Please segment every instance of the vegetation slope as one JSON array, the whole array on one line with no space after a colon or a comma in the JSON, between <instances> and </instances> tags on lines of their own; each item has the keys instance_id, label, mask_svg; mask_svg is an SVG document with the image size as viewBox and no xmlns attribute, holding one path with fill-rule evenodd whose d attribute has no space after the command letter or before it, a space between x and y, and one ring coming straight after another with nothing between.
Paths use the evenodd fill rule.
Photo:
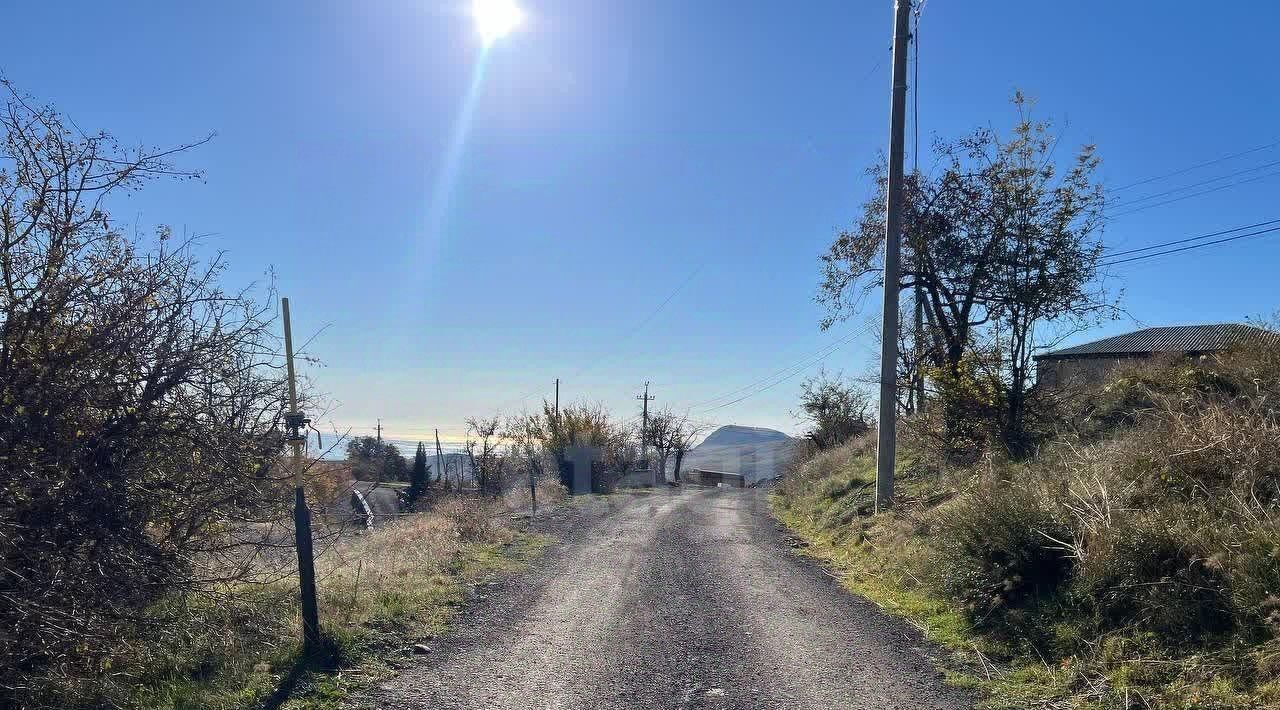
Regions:
<instances>
[{"instance_id":1,"label":"vegetation slope","mask_svg":"<svg viewBox=\"0 0 1280 710\"><path fill-rule=\"evenodd\" d=\"M974 464L947 465L924 422L907 423L908 441L898 462L899 497L892 512L873 516L874 433L812 455L798 465L772 496L775 512L801 539L799 545L837 570L850 589L915 622L932 638L956 650L950 680L988 691L987 707L1046 708L1280 708L1280 354L1254 350L1205 359L1172 361L1123 371L1104 387L1070 402L1060 430L1019 463L987 455Z\"/></svg>"}]
</instances>

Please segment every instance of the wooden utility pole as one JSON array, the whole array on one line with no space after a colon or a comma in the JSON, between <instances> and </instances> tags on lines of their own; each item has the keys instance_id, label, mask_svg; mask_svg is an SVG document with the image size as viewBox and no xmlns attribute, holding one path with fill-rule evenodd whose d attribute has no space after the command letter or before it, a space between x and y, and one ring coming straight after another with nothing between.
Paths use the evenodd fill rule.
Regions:
<instances>
[{"instance_id":1,"label":"wooden utility pole","mask_svg":"<svg viewBox=\"0 0 1280 710\"><path fill-rule=\"evenodd\" d=\"M657 397L651 397L648 393L650 382L646 381L644 387L643 395L637 395L636 399L643 401L641 443L641 453L643 458L647 453L647 439L648 431L647 427L648 415L648 403Z\"/></svg>"},{"instance_id":2,"label":"wooden utility pole","mask_svg":"<svg viewBox=\"0 0 1280 710\"><path fill-rule=\"evenodd\" d=\"M876 493L876 512L890 506L893 500L896 447L897 373L899 317L900 247L902 228L907 64L910 35L911 0L896 0L894 31L887 202L886 207L886 231L880 396L879 400Z\"/></svg>"},{"instance_id":3,"label":"wooden utility pole","mask_svg":"<svg viewBox=\"0 0 1280 710\"><path fill-rule=\"evenodd\" d=\"M923 369L924 353L924 317L925 311L924 292L920 282L921 264L921 257L917 252L916 256L913 301L914 308L913 353L912 411L916 414L925 414L925 378ZM913 128L913 178L919 182L919 100L920 84L919 80L920 48L919 28L920 22L921 6L916 6L914 13L915 23L911 39L915 55L913 66L912 92Z\"/></svg>"},{"instance_id":4,"label":"wooden utility pole","mask_svg":"<svg viewBox=\"0 0 1280 710\"><path fill-rule=\"evenodd\" d=\"M560 379L556 377L555 384L555 403L554 414L557 424L559 420L559 411L560 389Z\"/></svg>"},{"instance_id":5,"label":"wooden utility pole","mask_svg":"<svg viewBox=\"0 0 1280 710\"><path fill-rule=\"evenodd\" d=\"M914 323L912 377L912 397L913 413L921 414L925 413L925 378L923 370L924 360L924 309L923 294L921 289L917 284L914 295Z\"/></svg>"},{"instance_id":6,"label":"wooden utility pole","mask_svg":"<svg viewBox=\"0 0 1280 710\"><path fill-rule=\"evenodd\" d=\"M382 441L381 431L382 433L382 427L380 418L378 417L376 427L377 441L380 445Z\"/></svg>"},{"instance_id":7,"label":"wooden utility pole","mask_svg":"<svg viewBox=\"0 0 1280 710\"><path fill-rule=\"evenodd\" d=\"M444 481L447 485L448 481L447 476L444 476L443 465L443 457L438 430L438 427L435 431L435 441L437 464L437 482Z\"/></svg>"},{"instance_id":8,"label":"wooden utility pole","mask_svg":"<svg viewBox=\"0 0 1280 710\"><path fill-rule=\"evenodd\" d=\"M528 482L531 499L531 521L536 518L537 512L535 466L531 460L528 469Z\"/></svg>"},{"instance_id":9,"label":"wooden utility pole","mask_svg":"<svg viewBox=\"0 0 1280 710\"><path fill-rule=\"evenodd\" d=\"M294 521L295 525L295 540L298 560L304 653L312 653L320 648L320 630L315 585L314 556L310 512L307 506L302 480L302 447L305 440L304 428L309 422L298 409L289 302L287 298L281 298L282 307L288 382L289 411L285 416L288 442L292 448L291 469L295 491Z\"/></svg>"}]
</instances>

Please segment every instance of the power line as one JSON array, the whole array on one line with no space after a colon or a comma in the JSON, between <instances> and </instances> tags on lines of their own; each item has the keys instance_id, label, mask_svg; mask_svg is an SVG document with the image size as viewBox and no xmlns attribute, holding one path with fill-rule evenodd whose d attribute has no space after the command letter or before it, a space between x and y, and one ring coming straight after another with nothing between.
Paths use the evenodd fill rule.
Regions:
<instances>
[{"instance_id":1,"label":"power line","mask_svg":"<svg viewBox=\"0 0 1280 710\"><path fill-rule=\"evenodd\" d=\"M706 413L723 408L754 396L792 378L826 358L855 338L866 334L876 324L872 324L851 332L845 336L805 356L799 361L755 381L747 385L723 394L691 405L688 409ZM730 398L734 398L729 401L720 402Z\"/></svg>"},{"instance_id":2,"label":"power line","mask_svg":"<svg viewBox=\"0 0 1280 710\"><path fill-rule=\"evenodd\" d=\"M1278 160L1209 179L1138 198L1118 203L1109 207L1125 207L1197 187L1228 179L1274 166L1280 165L1280 160Z\"/></svg>"},{"instance_id":3,"label":"power line","mask_svg":"<svg viewBox=\"0 0 1280 710\"><path fill-rule=\"evenodd\" d=\"M795 367L804 365L810 359L816 356L824 357L840 347L853 337L859 333L852 333L804 356L800 361L787 366L777 371L734 390L722 394L690 405L690 409L698 409L706 405L713 404L721 400L727 399L787 372Z\"/></svg>"},{"instance_id":4,"label":"power line","mask_svg":"<svg viewBox=\"0 0 1280 710\"><path fill-rule=\"evenodd\" d=\"M1251 178L1186 195L1124 211L1107 217L1107 222L1126 215L1153 208L1208 194L1273 177L1280 176L1280 170Z\"/></svg>"},{"instance_id":5,"label":"power line","mask_svg":"<svg viewBox=\"0 0 1280 710\"><path fill-rule=\"evenodd\" d=\"M740 402L755 396L793 378L804 370L802 369L788 375L757 390L750 392L732 400L716 406L701 410L699 410L699 414L703 416Z\"/></svg>"},{"instance_id":6,"label":"power line","mask_svg":"<svg viewBox=\"0 0 1280 710\"><path fill-rule=\"evenodd\" d=\"M1257 152L1280 146L1280 140L1271 143L1235 153L1216 159L1200 163L1168 173L1151 177L1117 187L1108 189L1108 191L1113 193L1187 173L1201 168L1220 163Z\"/></svg>"},{"instance_id":7,"label":"power line","mask_svg":"<svg viewBox=\"0 0 1280 710\"><path fill-rule=\"evenodd\" d=\"M1274 219L1268 221L1222 230L1200 235L1123 251L1104 254L1104 259L1112 259L1116 257L1143 252L1210 238L1270 225L1280 223L1280 219Z\"/></svg>"},{"instance_id":8,"label":"power line","mask_svg":"<svg viewBox=\"0 0 1280 710\"><path fill-rule=\"evenodd\" d=\"M1105 262L1098 266L1107 267L1186 251L1225 243L1256 236L1260 236L1273 233L1280 232L1280 227L1273 227L1265 229L1206 242L1202 242L1164 251L1140 255L1122 259Z\"/></svg>"},{"instance_id":9,"label":"power line","mask_svg":"<svg viewBox=\"0 0 1280 710\"><path fill-rule=\"evenodd\" d=\"M670 292L667 297L636 326L629 331L621 338L614 342L614 349L598 357L593 361L589 362L577 371L573 377L579 376L608 358L616 355L619 347L633 337L653 320L703 269L709 261L704 261L690 272L687 277Z\"/></svg>"},{"instance_id":10,"label":"power line","mask_svg":"<svg viewBox=\"0 0 1280 710\"><path fill-rule=\"evenodd\" d=\"M580 376L606 359L616 355L618 346L628 341L651 322L704 268L711 261L707 259L694 268L667 296L662 302L634 327L614 343L614 349L599 356L593 360L589 361L573 374L573 377ZM518 402L522 403L543 390L539 387L521 396L501 401L496 408L500 410L508 405Z\"/></svg>"}]
</instances>

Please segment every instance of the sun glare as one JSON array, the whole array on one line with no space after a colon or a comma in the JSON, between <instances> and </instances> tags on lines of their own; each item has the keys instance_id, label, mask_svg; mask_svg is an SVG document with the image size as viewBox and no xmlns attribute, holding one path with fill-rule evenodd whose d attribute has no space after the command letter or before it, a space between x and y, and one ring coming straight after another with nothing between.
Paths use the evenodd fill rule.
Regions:
<instances>
[{"instance_id":1,"label":"sun glare","mask_svg":"<svg viewBox=\"0 0 1280 710\"><path fill-rule=\"evenodd\" d=\"M484 45L488 47L498 40L507 35L520 25L523 19L523 13L513 0L473 0L472 11L478 32Z\"/></svg>"}]
</instances>

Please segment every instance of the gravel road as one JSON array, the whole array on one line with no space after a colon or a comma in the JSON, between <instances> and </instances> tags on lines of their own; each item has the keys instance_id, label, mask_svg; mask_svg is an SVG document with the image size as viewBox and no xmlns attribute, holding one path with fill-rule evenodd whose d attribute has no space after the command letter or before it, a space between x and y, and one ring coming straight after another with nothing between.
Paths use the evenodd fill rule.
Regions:
<instances>
[{"instance_id":1,"label":"gravel road","mask_svg":"<svg viewBox=\"0 0 1280 710\"><path fill-rule=\"evenodd\" d=\"M792 553L761 492L749 489L702 489L613 497L571 517L562 541L526 571L485 590L459 618L453 632L432 642L430 654L415 657L401 675L379 687L364 703L378 708L557 709L636 708L969 708L974 700L962 691L944 686L929 656L931 650L915 629L846 593L822 569Z\"/></svg>"}]
</instances>

